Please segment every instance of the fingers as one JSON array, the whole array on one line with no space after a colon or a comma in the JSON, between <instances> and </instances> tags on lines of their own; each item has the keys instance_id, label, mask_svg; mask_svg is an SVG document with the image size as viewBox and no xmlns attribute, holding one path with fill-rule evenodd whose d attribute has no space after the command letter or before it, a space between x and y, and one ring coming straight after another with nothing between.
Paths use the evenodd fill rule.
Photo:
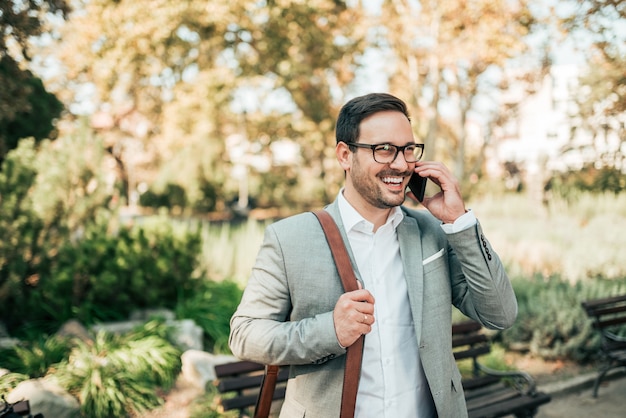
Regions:
<instances>
[{"instance_id":1,"label":"fingers","mask_svg":"<svg viewBox=\"0 0 626 418\"><path fill-rule=\"evenodd\" d=\"M339 342L342 346L347 347L353 344L360 336L371 332L371 327L375 320L374 315L374 299L370 292L363 289L350 292L345 292L339 299L333 312L333 316L336 334Z\"/></svg>"},{"instance_id":2,"label":"fingers","mask_svg":"<svg viewBox=\"0 0 626 418\"><path fill-rule=\"evenodd\" d=\"M440 192L432 196L425 197L421 203L425 207L436 217L445 223L451 223L466 212L463 198L461 192L459 182L449 169L442 163L430 161L425 161L416 163L415 172L427 177L441 188Z\"/></svg>"}]
</instances>

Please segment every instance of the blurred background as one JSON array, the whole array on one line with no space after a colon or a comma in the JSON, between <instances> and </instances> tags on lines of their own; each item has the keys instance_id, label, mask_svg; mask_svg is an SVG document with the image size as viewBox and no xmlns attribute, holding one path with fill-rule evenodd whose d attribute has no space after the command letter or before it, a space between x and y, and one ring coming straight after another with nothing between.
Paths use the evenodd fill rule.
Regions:
<instances>
[{"instance_id":1,"label":"blurred background","mask_svg":"<svg viewBox=\"0 0 626 418\"><path fill-rule=\"evenodd\" d=\"M2 0L0 8L0 318L6 333L29 341L52 334L65 321L75 318L86 324L125 318L136 307L165 307L202 322L208 349L227 351L228 320L246 282L267 222L332 202L344 179L334 156L334 122L341 106L352 97L371 92L390 92L408 103L417 140L426 144L426 159L442 161L454 170L468 199L506 264L518 292L521 321L502 339L543 357L588 360L597 347L580 309L580 299L626 292L626 262L620 252L626 245L626 2L597 0L449 0L445 1L381 0L264 0Z\"/></svg>"}]
</instances>

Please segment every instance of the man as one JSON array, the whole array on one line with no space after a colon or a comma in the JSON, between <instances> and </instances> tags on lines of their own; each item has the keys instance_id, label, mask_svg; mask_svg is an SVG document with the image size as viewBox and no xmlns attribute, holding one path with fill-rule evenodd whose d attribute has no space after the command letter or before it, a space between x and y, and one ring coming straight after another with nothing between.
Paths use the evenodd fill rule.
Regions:
<instances>
[{"instance_id":1,"label":"man","mask_svg":"<svg viewBox=\"0 0 626 418\"><path fill-rule=\"evenodd\" d=\"M334 202L326 208L338 225L349 252L360 286L360 290L344 293L323 231L313 213L298 214L269 226L241 302L231 321L230 347L237 357L267 364L292 365L281 417L339 417L346 348L365 333L362 367L356 405L355 417L467 417L460 376L451 350L451 304L489 328L504 329L513 324L517 314L517 305L514 293L500 260L486 239L472 211L466 210L457 181L445 166L437 162L419 162L423 146L415 143L406 106L401 100L388 94L368 94L345 103L339 115L336 130L336 156L345 173L345 185ZM411 210L402 206L408 181L414 172L440 186L441 192L424 198L422 204L428 211Z\"/></svg>"}]
</instances>

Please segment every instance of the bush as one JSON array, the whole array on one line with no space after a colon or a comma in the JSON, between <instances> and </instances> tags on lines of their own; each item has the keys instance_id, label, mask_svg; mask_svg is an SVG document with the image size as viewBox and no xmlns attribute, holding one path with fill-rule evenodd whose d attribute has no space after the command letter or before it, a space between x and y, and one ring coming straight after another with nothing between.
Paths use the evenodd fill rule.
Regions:
<instances>
[{"instance_id":1,"label":"bush","mask_svg":"<svg viewBox=\"0 0 626 418\"><path fill-rule=\"evenodd\" d=\"M41 335L36 339L21 342L17 347L0 350L0 358L2 358L2 366L12 372L32 378L37 378L45 376L49 368L54 364L60 362L68 357L70 350L70 342L64 338L53 336Z\"/></svg>"},{"instance_id":2,"label":"bush","mask_svg":"<svg viewBox=\"0 0 626 418\"><path fill-rule=\"evenodd\" d=\"M519 309L518 318L514 326L499 335L506 346L519 346L521 342L529 352L546 359L567 358L582 362L595 360L599 352L599 333L592 328L592 323L581 306L581 301L619 294L626 293L626 280L604 280L600 279L581 281L572 284L555 277L544 279L538 276L530 279L516 278L513 282L517 297Z\"/></svg>"},{"instance_id":3,"label":"bush","mask_svg":"<svg viewBox=\"0 0 626 418\"><path fill-rule=\"evenodd\" d=\"M202 287L187 298L182 298L176 308L177 318L193 318L198 325L205 331L205 350L228 353L228 340L230 329L230 319L236 308L242 296L242 291L235 282L229 281L218 282L204 281Z\"/></svg>"},{"instance_id":4,"label":"bush","mask_svg":"<svg viewBox=\"0 0 626 418\"><path fill-rule=\"evenodd\" d=\"M163 402L157 395L155 387L171 388L180 370L180 351L158 334L163 334L163 325L157 325L153 322L146 324L145 328L120 336L100 331L92 343L77 342L68 359L56 365L55 375L62 386L79 399L83 416L97 418L130 416L155 408ZM158 326L162 330L154 330Z\"/></svg>"},{"instance_id":5,"label":"bush","mask_svg":"<svg viewBox=\"0 0 626 418\"><path fill-rule=\"evenodd\" d=\"M87 325L97 322L126 319L133 310L160 307L174 309L180 295L195 294L195 288L199 285L197 256L201 248L200 235L191 231L183 236L176 236L171 228L164 225L157 229L152 230L141 227L122 227L116 232L110 232L104 221L87 227L84 236L75 243L67 242L59 248L57 253L38 274L38 282L14 314L18 315L22 324L29 323L35 326L39 325L43 330L52 331L65 321L74 318Z\"/></svg>"}]
</instances>

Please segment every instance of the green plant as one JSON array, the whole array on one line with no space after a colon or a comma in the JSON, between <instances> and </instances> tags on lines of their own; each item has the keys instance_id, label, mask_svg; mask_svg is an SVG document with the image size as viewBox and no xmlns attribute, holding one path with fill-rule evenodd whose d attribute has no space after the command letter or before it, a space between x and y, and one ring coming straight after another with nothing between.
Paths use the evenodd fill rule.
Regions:
<instances>
[{"instance_id":1,"label":"green plant","mask_svg":"<svg viewBox=\"0 0 626 418\"><path fill-rule=\"evenodd\" d=\"M201 273L198 267L198 255L201 244L199 234L191 232L176 235L167 221L158 226L119 227L118 231L111 231L105 216L86 226L82 238L74 242L67 242L59 247L55 256L48 261L46 268L39 271L38 285L29 292L28 298L24 300L20 319L25 323L53 328L73 317L87 325L97 322L126 319L133 309L161 307L173 309L180 293L193 293L200 282L197 278Z\"/></svg>"},{"instance_id":2,"label":"green plant","mask_svg":"<svg viewBox=\"0 0 626 418\"><path fill-rule=\"evenodd\" d=\"M521 342L525 343L528 351L546 359L567 358L582 362L593 360L598 353L599 335L592 327L591 321L586 316L581 306L583 300L605 297L626 292L626 280L605 280L599 279L577 282L573 284L556 277L544 278L537 276L529 279L515 278L513 282L518 301L519 310L517 322L509 329L499 334L502 341L506 346Z\"/></svg>"},{"instance_id":3,"label":"green plant","mask_svg":"<svg viewBox=\"0 0 626 418\"><path fill-rule=\"evenodd\" d=\"M176 314L178 318L192 318L205 332L205 349L220 352L229 352L227 343L230 329L230 319L241 299L242 291L238 285L231 281L214 282L206 279L199 289L186 297L181 297L176 307Z\"/></svg>"},{"instance_id":4,"label":"green plant","mask_svg":"<svg viewBox=\"0 0 626 418\"><path fill-rule=\"evenodd\" d=\"M51 365L60 362L67 357L70 351L71 347L70 343L67 339L56 336L46 336L44 335L35 340L26 341L13 348L2 350L0 354L3 359L2 366L10 370L15 373L26 375L32 378L36 378L44 376Z\"/></svg>"},{"instance_id":5,"label":"green plant","mask_svg":"<svg viewBox=\"0 0 626 418\"><path fill-rule=\"evenodd\" d=\"M208 384L206 393L194 401L190 408L190 414L189 418L235 418L240 416L237 410L229 411L220 411L218 405L217 401L219 394L216 388Z\"/></svg>"},{"instance_id":6,"label":"green plant","mask_svg":"<svg viewBox=\"0 0 626 418\"><path fill-rule=\"evenodd\" d=\"M23 381L29 380L31 378L28 375L19 373L7 373L7 374L0 376L0 396L3 396L7 394L20 383Z\"/></svg>"},{"instance_id":7,"label":"green plant","mask_svg":"<svg viewBox=\"0 0 626 418\"><path fill-rule=\"evenodd\" d=\"M173 383L180 369L180 352L165 339L157 335L147 335L146 328L121 336L100 332L92 343L78 342L68 359L58 364L54 374L65 388L80 400L82 415L94 418L126 416L147 411L160 405L162 401L157 395L155 387L169 388ZM149 323L148 328L156 326ZM157 334L165 332L161 329Z\"/></svg>"}]
</instances>

